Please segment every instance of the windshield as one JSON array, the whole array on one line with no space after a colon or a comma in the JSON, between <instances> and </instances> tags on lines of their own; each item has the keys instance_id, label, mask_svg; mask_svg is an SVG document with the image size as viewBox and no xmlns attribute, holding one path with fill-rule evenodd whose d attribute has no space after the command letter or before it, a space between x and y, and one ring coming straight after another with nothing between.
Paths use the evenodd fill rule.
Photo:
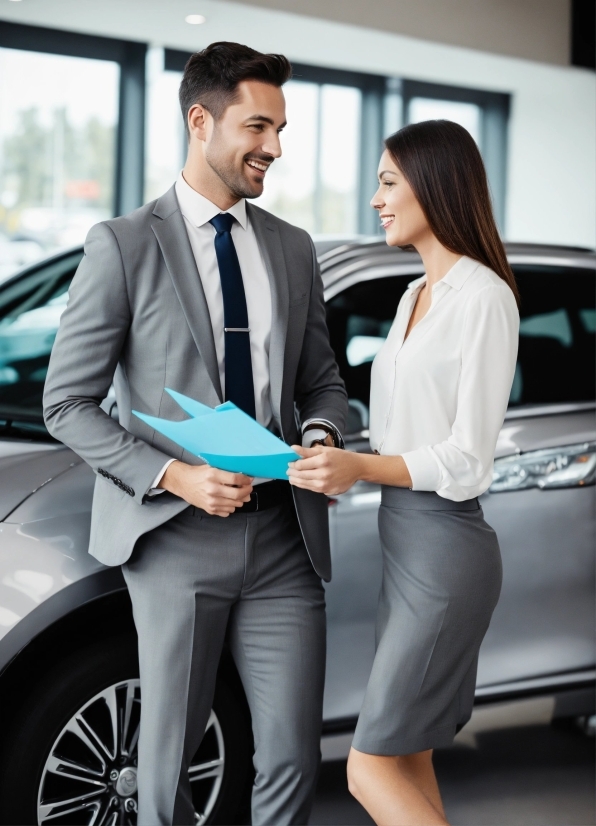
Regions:
<instances>
[{"instance_id":1,"label":"windshield","mask_svg":"<svg viewBox=\"0 0 596 826\"><path fill-rule=\"evenodd\" d=\"M42 402L44 385L51 351L59 325L61 315L67 304L69 286L81 257L81 253L74 253L21 276L0 289L0 436L12 435L29 438L49 439L43 420Z\"/></svg>"}]
</instances>

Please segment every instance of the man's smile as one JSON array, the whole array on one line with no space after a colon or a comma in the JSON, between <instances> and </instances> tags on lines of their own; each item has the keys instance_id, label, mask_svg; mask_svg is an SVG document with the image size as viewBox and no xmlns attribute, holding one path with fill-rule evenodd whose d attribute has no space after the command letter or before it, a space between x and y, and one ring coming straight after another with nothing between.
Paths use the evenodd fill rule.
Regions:
<instances>
[{"instance_id":1,"label":"man's smile","mask_svg":"<svg viewBox=\"0 0 596 826\"><path fill-rule=\"evenodd\" d=\"M251 169L255 170L260 176L264 177L265 174L270 165L271 162L267 163L267 162L260 161L250 158L245 160L245 163L251 167Z\"/></svg>"}]
</instances>

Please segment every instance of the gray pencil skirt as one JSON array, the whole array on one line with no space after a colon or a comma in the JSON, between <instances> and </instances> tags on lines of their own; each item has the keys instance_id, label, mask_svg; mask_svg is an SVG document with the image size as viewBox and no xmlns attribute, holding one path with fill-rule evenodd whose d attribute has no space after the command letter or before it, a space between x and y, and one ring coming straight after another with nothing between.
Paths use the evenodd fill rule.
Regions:
<instances>
[{"instance_id":1,"label":"gray pencil skirt","mask_svg":"<svg viewBox=\"0 0 596 826\"><path fill-rule=\"evenodd\" d=\"M359 751L379 755L402 755L450 745L457 731L470 719L473 705L479 649L486 632L500 593L502 574L500 551L495 531L485 522L478 499L455 503L432 492L417 492L384 485L379 516L379 527L383 558L383 576L377 616L376 655L352 746Z\"/></svg>"}]
</instances>

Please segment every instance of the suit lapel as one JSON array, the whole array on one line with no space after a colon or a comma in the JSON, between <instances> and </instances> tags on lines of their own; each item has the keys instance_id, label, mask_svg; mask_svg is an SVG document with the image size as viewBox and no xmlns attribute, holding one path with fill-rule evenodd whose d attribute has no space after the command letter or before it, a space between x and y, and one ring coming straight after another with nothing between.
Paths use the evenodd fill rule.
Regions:
<instances>
[{"instance_id":1,"label":"suit lapel","mask_svg":"<svg viewBox=\"0 0 596 826\"><path fill-rule=\"evenodd\" d=\"M220 401L223 401L217 358L210 316L203 288L184 222L176 197L174 186L156 202L154 214L163 219L152 225L168 270L192 335Z\"/></svg>"},{"instance_id":2,"label":"suit lapel","mask_svg":"<svg viewBox=\"0 0 596 826\"><path fill-rule=\"evenodd\" d=\"M272 322L269 355L271 401L273 414L277 422L281 424L280 412L283 383L284 357L288 324L289 300L289 285L284 255L278 230L273 221L269 220L266 212L248 203L247 208L249 216L269 278L272 302Z\"/></svg>"}]
</instances>

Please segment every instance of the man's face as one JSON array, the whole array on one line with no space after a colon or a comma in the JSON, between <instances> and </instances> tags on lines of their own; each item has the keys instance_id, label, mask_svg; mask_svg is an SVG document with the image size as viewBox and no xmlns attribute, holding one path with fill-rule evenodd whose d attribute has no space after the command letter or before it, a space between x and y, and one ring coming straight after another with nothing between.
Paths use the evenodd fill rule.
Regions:
<instances>
[{"instance_id":1,"label":"man's face","mask_svg":"<svg viewBox=\"0 0 596 826\"><path fill-rule=\"evenodd\" d=\"M238 85L239 100L228 107L219 121L211 121L204 150L206 161L236 198L257 198L262 194L266 172L275 159L281 156L280 133L286 123L284 95L281 88L260 82L248 80Z\"/></svg>"}]
</instances>

